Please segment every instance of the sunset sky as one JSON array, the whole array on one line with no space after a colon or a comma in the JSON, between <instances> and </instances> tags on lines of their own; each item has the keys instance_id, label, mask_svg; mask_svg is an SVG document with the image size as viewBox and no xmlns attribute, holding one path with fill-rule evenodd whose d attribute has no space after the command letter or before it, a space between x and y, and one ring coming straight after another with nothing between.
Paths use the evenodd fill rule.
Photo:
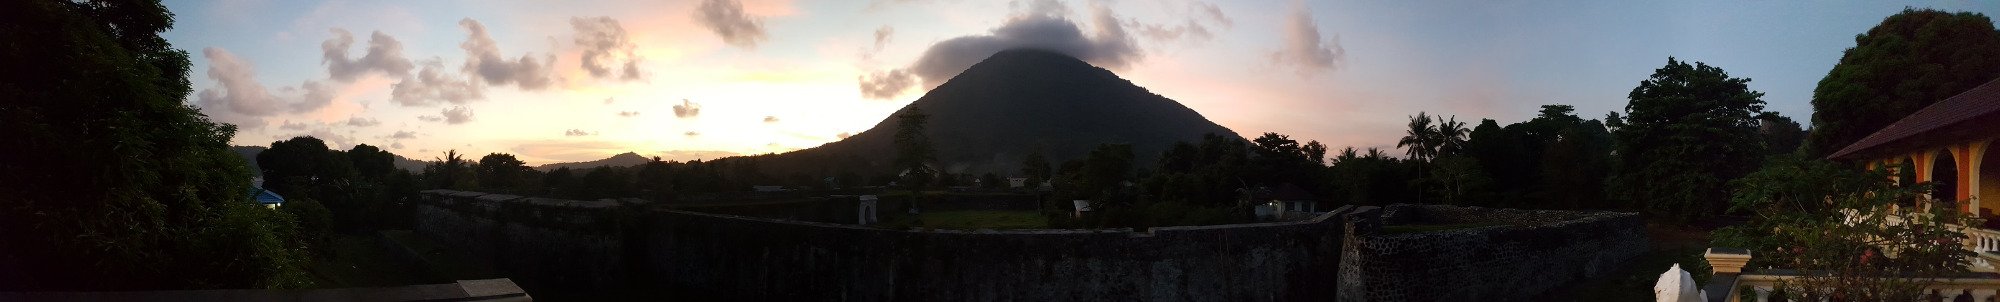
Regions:
<instances>
[{"instance_id":1,"label":"sunset sky","mask_svg":"<svg viewBox=\"0 0 2000 302\"><path fill-rule=\"evenodd\" d=\"M187 100L215 120L239 125L235 145L261 145L298 135L313 135L340 149L365 142L416 159L431 159L450 149L477 155L493 152L513 153L532 164L592 160L627 151L679 160L788 151L820 145L866 129L971 63L1001 49L1026 46L1058 49L1110 70L1246 136L1271 131L1335 146L1392 147L1408 116L1424 110L1475 124L1483 117L1510 124L1532 116L1542 104L1573 104L1584 118L1598 118L1625 105L1625 95L1670 56L1717 65L1764 93L1770 109L1806 122L1811 91L1858 34L1907 6L1996 14L2000 6L1988 1L1899 2L1869 1L1801 6L1785 2L1714 1L1641 3L1618 1L1064 1L877 0L869 1L328 1L167 1L179 22L165 37L191 54L194 92Z\"/></svg>"}]
</instances>

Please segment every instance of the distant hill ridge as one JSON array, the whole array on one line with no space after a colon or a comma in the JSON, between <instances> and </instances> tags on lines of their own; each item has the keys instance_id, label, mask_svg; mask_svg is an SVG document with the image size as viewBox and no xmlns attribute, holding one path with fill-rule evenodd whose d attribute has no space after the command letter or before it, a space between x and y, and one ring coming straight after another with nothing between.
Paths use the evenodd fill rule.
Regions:
<instances>
[{"instance_id":1,"label":"distant hill ridge","mask_svg":"<svg viewBox=\"0 0 2000 302\"><path fill-rule=\"evenodd\" d=\"M618 167L626 167L644 164L652 159L632 152L626 152L607 158L598 160L581 162L567 162L541 165L534 168L537 170L544 171L550 171L565 167L575 170L590 169L603 166Z\"/></svg>"},{"instance_id":2,"label":"distant hill ridge","mask_svg":"<svg viewBox=\"0 0 2000 302\"><path fill-rule=\"evenodd\" d=\"M1054 163L1080 158L1104 142L1132 144L1138 166L1155 162L1160 153L1180 141L1197 142L1208 133L1241 139L1234 131L1214 123L1179 102L1153 93L1111 72L1066 55L1043 50L1019 49L1002 51L974 65L867 130L840 141L784 154L761 156L760 165L775 173L841 171L886 171L894 156L893 146L898 114L917 107L931 116L926 129L944 169L954 173L980 173L1017 174L1023 157L1039 150Z\"/></svg>"}]
</instances>

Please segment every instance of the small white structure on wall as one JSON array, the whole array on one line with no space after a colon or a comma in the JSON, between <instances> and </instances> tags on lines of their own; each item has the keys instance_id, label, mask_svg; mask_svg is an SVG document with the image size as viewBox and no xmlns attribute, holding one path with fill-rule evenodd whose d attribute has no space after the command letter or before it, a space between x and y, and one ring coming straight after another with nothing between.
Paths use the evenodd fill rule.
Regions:
<instances>
[{"instance_id":1,"label":"small white structure on wall","mask_svg":"<svg viewBox=\"0 0 2000 302\"><path fill-rule=\"evenodd\" d=\"M869 225L880 222L877 213L878 197L875 195L863 195L859 197L857 224L862 225Z\"/></svg>"},{"instance_id":2,"label":"small white structure on wall","mask_svg":"<svg viewBox=\"0 0 2000 302\"><path fill-rule=\"evenodd\" d=\"M1073 217L1081 217L1087 213L1093 211L1090 200L1072 200L1074 210Z\"/></svg>"},{"instance_id":3,"label":"small white structure on wall","mask_svg":"<svg viewBox=\"0 0 2000 302\"><path fill-rule=\"evenodd\" d=\"M1662 274L1656 283L1653 291L1658 302L1701 302L1707 296L1704 292L1700 291L1689 273L1680 268L1679 264L1674 264L1670 269Z\"/></svg>"}]
</instances>

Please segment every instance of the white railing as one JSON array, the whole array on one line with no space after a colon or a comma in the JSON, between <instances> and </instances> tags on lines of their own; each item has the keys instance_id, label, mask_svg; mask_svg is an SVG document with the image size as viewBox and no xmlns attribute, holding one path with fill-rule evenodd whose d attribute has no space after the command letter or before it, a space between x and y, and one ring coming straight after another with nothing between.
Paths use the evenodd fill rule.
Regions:
<instances>
[{"instance_id":1,"label":"white railing","mask_svg":"<svg viewBox=\"0 0 2000 302\"><path fill-rule=\"evenodd\" d=\"M1970 295L1973 301L1989 301L2000 294L2000 279L1988 278L1949 278L1929 280L1933 283L1925 288L1927 292L1943 297L1943 301L1953 301L1961 296ZM1800 277L1796 276L1762 275L1747 274L1739 276L1736 286L1732 286L1731 290L1726 299L1730 301L1742 301L1742 290L1751 290L1754 294L1754 302L1760 302L1769 301L1771 294L1783 281ZM1795 302L1800 297L1791 297Z\"/></svg>"},{"instance_id":2,"label":"white railing","mask_svg":"<svg viewBox=\"0 0 2000 302\"><path fill-rule=\"evenodd\" d=\"M1993 252L2000 252L2000 231L1974 227L1961 228L1960 231L1968 236L1969 244L1973 251L1978 253Z\"/></svg>"},{"instance_id":3,"label":"white railing","mask_svg":"<svg viewBox=\"0 0 2000 302\"><path fill-rule=\"evenodd\" d=\"M1975 271L1990 272L2000 271L1996 264L2000 264L2000 230L1995 230L1957 225L1948 225L1949 229L1956 231L1966 236L1963 240L1964 247L1976 255L1970 259L1971 269ZM1845 215L1844 222L1850 224L1861 222L1857 214L1853 209L1843 210ZM1899 225L1905 223L1901 216L1894 215L1886 215L1883 220L1886 225ZM1915 215L1927 215L1922 212Z\"/></svg>"}]
</instances>

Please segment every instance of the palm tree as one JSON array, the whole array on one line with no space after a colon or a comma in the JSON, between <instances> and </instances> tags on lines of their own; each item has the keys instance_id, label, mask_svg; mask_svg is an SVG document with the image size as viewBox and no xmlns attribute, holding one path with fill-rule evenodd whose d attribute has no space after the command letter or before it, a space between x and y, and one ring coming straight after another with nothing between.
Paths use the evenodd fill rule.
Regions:
<instances>
[{"instance_id":1,"label":"palm tree","mask_svg":"<svg viewBox=\"0 0 2000 302\"><path fill-rule=\"evenodd\" d=\"M1336 164L1351 162L1353 160L1360 158L1356 149L1352 146L1348 146L1341 150L1338 155L1334 158L1333 163Z\"/></svg>"},{"instance_id":2,"label":"palm tree","mask_svg":"<svg viewBox=\"0 0 2000 302\"><path fill-rule=\"evenodd\" d=\"M1438 129L1433 123L1433 119L1424 112L1420 112L1417 116L1411 116L1405 136L1399 140L1397 147L1407 148L1406 153L1411 160L1422 160L1430 158L1435 155L1437 145Z\"/></svg>"},{"instance_id":3,"label":"palm tree","mask_svg":"<svg viewBox=\"0 0 2000 302\"><path fill-rule=\"evenodd\" d=\"M1432 156L1446 156L1455 155L1463 151L1464 145L1471 129L1466 128L1464 122L1456 122L1455 115L1438 125L1435 132L1438 150Z\"/></svg>"}]
</instances>

